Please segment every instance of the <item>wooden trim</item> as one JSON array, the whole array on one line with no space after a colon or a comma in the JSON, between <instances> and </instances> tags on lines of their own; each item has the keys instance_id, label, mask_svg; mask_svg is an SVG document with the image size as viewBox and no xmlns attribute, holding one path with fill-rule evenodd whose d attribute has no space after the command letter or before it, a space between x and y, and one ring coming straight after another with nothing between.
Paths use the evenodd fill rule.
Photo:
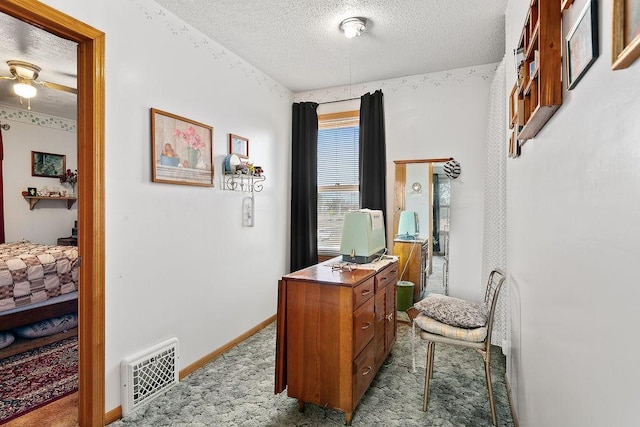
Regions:
<instances>
[{"instance_id":1,"label":"wooden trim","mask_svg":"<svg viewBox=\"0 0 640 427\"><path fill-rule=\"evenodd\" d=\"M433 163L446 162L450 160L453 160L453 156L448 158L439 158L423 159L401 160L394 160L393 162L397 165L401 164L418 163Z\"/></svg>"},{"instance_id":2,"label":"wooden trim","mask_svg":"<svg viewBox=\"0 0 640 427\"><path fill-rule=\"evenodd\" d=\"M515 408L513 399L512 394L512 390L509 379L508 375L505 374L505 384L508 398L511 415L514 423L514 427L519 427L519 422L518 420L516 408Z\"/></svg>"},{"instance_id":3,"label":"wooden trim","mask_svg":"<svg viewBox=\"0 0 640 427\"><path fill-rule=\"evenodd\" d=\"M393 225L392 232L387 234L389 253L394 253L394 238L399 224L400 212L404 210L406 201L405 197L406 175L406 163L397 163L395 167L394 199Z\"/></svg>"},{"instance_id":4,"label":"wooden trim","mask_svg":"<svg viewBox=\"0 0 640 427\"><path fill-rule=\"evenodd\" d=\"M83 177L79 182L78 218L79 228L79 254L83 261L80 271L79 308L79 358L78 422L81 427L104 425L104 403L105 381L104 358L104 141L104 65L105 37L104 33L36 0L4 0L0 5L0 12L5 13L56 35L78 43L77 63L78 67L78 171Z\"/></svg>"},{"instance_id":5,"label":"wooden trim","mask_svg":"<svg viewBox=\"0 0 640 427\"><path fill-rule=\"evenodd\" d=\"M123 407L119 406L107 412L104 417L105 425L107 425L119 420L123 417L122 408Z\"/></svg>"},{"instance_id":6,"label":"wooden trim","mask_svg":"<svg viewBox=\"0 0 640 427\"><path fill-rule=\"evenodd\" d=\"M261 330L276 320L276 313L270 317L233 340L184 368L179 373L179 379L181 380L200 368L212 361L227 351Z\"/></svg>"},{"instance_id":7,"label":"wooden trim","mask_svg":"<svg viewBox=\"0 0 640 427\"><path fill-rule=\"evenodd\" d=\"M359 110L351 110L353 111L348 111L332 113L318 115L318 120L321 121L337 120L353 118L359 118Z\"/></svg>"}]
</instances>

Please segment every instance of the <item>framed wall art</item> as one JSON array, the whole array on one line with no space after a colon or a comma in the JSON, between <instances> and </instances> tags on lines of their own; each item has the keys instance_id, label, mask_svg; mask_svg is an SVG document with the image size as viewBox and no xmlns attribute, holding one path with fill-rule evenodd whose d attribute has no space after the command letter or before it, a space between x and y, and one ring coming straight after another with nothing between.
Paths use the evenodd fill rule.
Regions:
<instances>
[{"instance_id":1,"label":"framed wall art","mask_svg":"<svg viewBox=\"0 0 640 427\"><path fill-rule=\"evenodd\" d=\"M613 17L612 40L612 69L617 70L626 68L640 56L640 1L634 0L613 0Z\"/></svg>"},{"instance_id":2,"label":"framed wall art","mask_svg":"<svg viewBox=\"0 0 640 427\"><path fill-rule=\"evenodd\" d=\"M32 176L58 178L66 172L66 157L65 155L31 151L32 159Z\"/></svg>"},{"instance_id":3,"label":"framed wall art","mask_svg":"<svg viewBox=\"0 0 640 427\"><path fill-rule=\"evenodd\" d=\"M249 139L233 134L229 134L229 154L236 154L242 157L247 158L249 157Z\"/></svg>"},{"instance_id":4,"label":"framed wall art","mask_svg":"<svg viewBox=\"0 0 640 427\"><path fill-rule=\"evenodd\" d=\"M598 42L598 28L597 5L596 0L590 0L585 6L574 25L569 32L566 38L566 66L567 84L569 90L573 89L599 55Z\"/></svg>"},{"instance_id":5,"label":"framed wall art","mask_svg":"<svg viewBox=\"0 0 640 427\"><path fill-rule=\"evenodd\" d=\"M214 187L213 151L213 127L173 114L152 108L151 113L152 165L152 182Z\"/></svg>"}]
</instances>

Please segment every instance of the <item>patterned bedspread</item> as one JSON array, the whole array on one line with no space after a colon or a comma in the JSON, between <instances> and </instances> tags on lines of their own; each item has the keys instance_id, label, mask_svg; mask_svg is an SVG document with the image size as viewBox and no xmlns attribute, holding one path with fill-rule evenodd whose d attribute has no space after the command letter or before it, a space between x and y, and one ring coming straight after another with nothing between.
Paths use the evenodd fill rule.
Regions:
<instances>
[{"instance_id":1,"label":"patterned bedspread","mask_svg":"<svg viewBox=\"0 0 640 427\"><path fill-rule=\"evenodd\" d=\"M49 246L22 241L13 243L0 244L0 312L17 307L21 307L36 302L44 301L52 297L78 290L78 254L77 247L71 246Z\"/></svg>"}]
</instances>

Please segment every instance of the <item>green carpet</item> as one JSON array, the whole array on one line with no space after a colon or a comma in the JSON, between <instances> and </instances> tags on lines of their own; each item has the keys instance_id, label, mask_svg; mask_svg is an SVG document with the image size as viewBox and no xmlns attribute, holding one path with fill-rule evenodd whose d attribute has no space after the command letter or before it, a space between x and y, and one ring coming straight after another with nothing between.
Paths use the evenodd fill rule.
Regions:
<instances>
[{"instance_id":1,"label":"green carpet","mask_svg":"<svg viewBox=\"0 0 640 427\"><path fill-rule=\"evenodd\" d=\"M196 371L162 396L139 408L128 417L109 426L247 426L251 427L278 426L344 426L344 413L307 403L305 413L299 413L296 399L288 398L285 393L274 395L275 327L274 323L204 367ZM430 386L429 411L422 412L424 368L412 371L411 339L411 326L399 322L397 341L393 351L378 373L372 384L355 410L352 426L491 426L491 417L484 375L484 366L481 356L473 350L436 345L433 379ZM499 426L513 426L504 380L505 359L497 346L492 353L492 374ZM419 337L416 343L418 365L424 367L426 360L426 347Z\"/></svg>"}]
</instances>

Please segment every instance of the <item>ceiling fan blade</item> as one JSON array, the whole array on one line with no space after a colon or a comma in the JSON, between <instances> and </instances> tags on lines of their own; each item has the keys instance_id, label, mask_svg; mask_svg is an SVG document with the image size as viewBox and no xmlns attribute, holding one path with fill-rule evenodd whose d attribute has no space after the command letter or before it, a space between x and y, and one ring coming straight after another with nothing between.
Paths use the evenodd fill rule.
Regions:
<instances>
[{"instance_id":1,"label":"ceiling fan blade","mask_svg":"<svg viewBox=\"0 0 640 427\"><path fill-rule=\"evenodd\" d=\"M77 89L59 84L50 82L42 81L35 81L33 82L43 86L49 88L66 92L70 93L77 94Z\"/></svg>"}]
</instances>

